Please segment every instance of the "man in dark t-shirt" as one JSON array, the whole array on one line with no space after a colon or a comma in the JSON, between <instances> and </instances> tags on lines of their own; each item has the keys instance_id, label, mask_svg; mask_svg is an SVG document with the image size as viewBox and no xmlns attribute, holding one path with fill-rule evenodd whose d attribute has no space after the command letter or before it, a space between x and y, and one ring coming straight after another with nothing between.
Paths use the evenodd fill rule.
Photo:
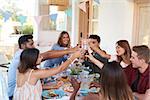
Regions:
<instances>
[{"instance_id":1,"label":"man in dark t-shirt","mask_svg":"<svg viewBox=\"0 0 150 100\"><path fill-rule=\"evenodd\" d=\"M150 100L150 63L149 65L150 50L147 46L143 45L139 45L141 46L134 46L132 49L132 55L130 60L131 60L133 66L131 67L136 68L138 69L138 73L136 74L136 78L133 80L132 81L131 89L132 89L134 96L138 98L138 100Z\"/></svg>"},{"instance_id":2,"label":"man in dark t-shirt","mask_svg":"<svg viewBox=\"0 0 150 100\"><path fill-rule=\"evenodd\" d=\"M91 67L89 68L93 71L90 72L91 74L96 73L100 73L100 71L101 71L99 67L90 61L88 60L86 60L82 63L87 67ZM101 49L99 45L100 45L100 41L101 41L100 37L97 35L90 35L89 37L90 41L93 45L99 47L97 48ZM88 52L92 54L94 58L95 58L103 63L107 63L108 61L109 60L103 57L97 53L93 51L92 52Z\"/></svg>"}]
</instances>

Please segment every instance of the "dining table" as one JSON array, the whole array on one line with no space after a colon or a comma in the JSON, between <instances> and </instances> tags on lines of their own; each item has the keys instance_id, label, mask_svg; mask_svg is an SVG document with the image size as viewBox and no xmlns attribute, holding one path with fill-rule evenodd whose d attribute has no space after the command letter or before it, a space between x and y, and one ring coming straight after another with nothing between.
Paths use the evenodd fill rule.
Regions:
<instances>
[{"instance_id":1,"label":"dining table","mask_svg":"<svg viewBox=\"0 0 150 100\"><path fill-rule=\"evenodd\" d=\"M73 88L71 83L70 82L70 78L72 77L76 77L77 79L77 77L73 75L74 76L65 76L67 77L59 76L58 78L58 75L56 79L56 77L51 78L53 77L48 78L46 82L46 86L52 87L49 89L43 90L42 95L43 100L69 100L72 94L74 89ZM89 92L93 92L94 93L95 91L95 94L97 90L95 88L93 89L89 89L89 87L90 81L85 81L81 82L80 88L76 96L76 100L82 100L83 97L87 95L88 95Z\"/></svg>"},{"instance_id":2,"label":"dining table","mask_svg":"<svg viewBox=\"0 0 150 100\"><path fill-rule=\"evenodd\" d=\"M71 64L68 69L58 74L45 79L43 81L44 86L49 87L45 89L43 88L42 96L43 100L69 100L74 90L70 81L72 79L70 78L75 78L76 80L81 82L79 91L78 92L76 96L76 100L82 100L83 97L87 95L89 95L87 94L91 92L93 93L97 93L99 90L96 88L88 88L90 87L90 83L94 81L95 79L99 79L100 75L94 74L90 74L89 71L90 71L88 67L83 66L80 62L76 62L76 63Z\"/></svg>"}]
</instances>

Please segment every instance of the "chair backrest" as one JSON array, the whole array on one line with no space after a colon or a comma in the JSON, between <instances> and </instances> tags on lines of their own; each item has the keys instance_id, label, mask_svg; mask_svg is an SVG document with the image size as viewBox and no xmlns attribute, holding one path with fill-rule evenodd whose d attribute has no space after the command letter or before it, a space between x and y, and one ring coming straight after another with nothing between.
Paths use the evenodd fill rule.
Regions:
<instances>
[{"instance_id":1,"label":"chair backrest","mask_svg":"<svg viewBox=\"0 0 150 100\"><path fill-rule=\"evenodd\" d=\"M8 88L7 84L7 80L6 82L7 78L3 77L4 76L0 70L0 98L3 98L3 100L8 100L7 89L8 91L7 86Z\"/></svg>"},{"instance_id":2,"label":"chair backrest","mask_svg":"<svg viewBox=\"0 0 150 100\"><path fill-rule=\"evenodd\" d=\"M9 61L5 54L0 52L0 65L9 63Z\"/></svg>"}]
</instances>

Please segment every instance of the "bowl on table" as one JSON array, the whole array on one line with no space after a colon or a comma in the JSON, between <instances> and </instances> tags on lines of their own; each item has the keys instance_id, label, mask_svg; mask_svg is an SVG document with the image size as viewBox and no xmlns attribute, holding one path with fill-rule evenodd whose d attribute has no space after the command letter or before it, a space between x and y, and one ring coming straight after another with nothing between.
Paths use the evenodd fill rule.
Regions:
<instances>
[{"instance_id":1,"label":"bowl on table","mask_svg":"<svg viewBox=\"0 0 150 100\"><path fill-rule=\"evenodd\" d=\"M82 95L80 96L87 96L89 92L89 90L87 89L83 89L78 92Z\"/></svg>"},{"instance_id":2,"label":"bowl on table","mask_svg":"<svg viewBox=\"0 0 150 100\"><path fill-rule=\"evenodd\" d=\"M72 83L66 83L65 85L64 83L63 90L70 93L71 93L75 90L74 89L71 84Z\"/></svg>"},{"instance_id":3,"label":"bowl on table","mask_svg":"<svg viewBox=\"0 0 150 100\"><path fill-rule=\"evenodd\" d=\"M66 95L66 94L63 90L57 89L59 90L46 90L42 92L42 97L43 97L47 99L60 98Z\"/></svg>"}]
</instances>

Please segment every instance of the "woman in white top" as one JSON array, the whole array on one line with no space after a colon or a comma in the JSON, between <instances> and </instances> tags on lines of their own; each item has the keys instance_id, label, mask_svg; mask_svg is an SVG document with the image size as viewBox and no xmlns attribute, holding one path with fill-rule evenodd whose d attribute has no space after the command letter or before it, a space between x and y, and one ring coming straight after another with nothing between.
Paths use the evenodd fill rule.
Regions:
<instances>
[{"instance_id":1,"label":"woman in white top","mask_svg":"<svg viewBox=\"0 0 150 100\"><path fill-rule=\"evenodd\" d=\"M130 46L127 40L120 40L116 42L116 51L117 55L112 55L108 54L105 52L101 50L100 50L94 46L93 47L92 42L90 45L91 49L98 53L99 54L103 57L109 59L109 61L115 61L113 60L120 62L121 66L124 68L131 64L130 59L131 55L131 51Z\"/></svg>"},{"instance_id":2,"label":"woman in white top","mask_svg":"<svg viewBox=\"0 0 150 100\"><path fill-rule=\"evenodd\" d=\"M81 51L78 51L73 54L68 60L61 65L57 67L49 69L38 69L36 66L40 64L42 59L42 58L39 54L39 50L34 48L32 49L27 49L22 52L20 58L20 66L18 67L17 78L17 82L14 94L14 100L41 100L42 88L42 86L40 80L42 78L46 78L50 76L54 75L66 69L71 62L75 59L81 55Z\"/></svg>"},{"instance_id":3,"label":"woman in white top","mask_svg":"<svg viewBox=\"0 0 150 100\"><path fill-rule=\"evenodd\" d=\"M91 44L89 44L92 50L93 50L99 54L103 57L109 59L109 61L114 61L114 60L118 62L119 62L123 69L126 74L127 80L128 80L128 84L131 85L132 81L131 82L132 78L134 78L135 75L132 75L136 73L136 69L133 69L132 66L130 59L131 55L131 51L130 46L127 40L120 40L116 42L116 51L117 55L112 55L108 54L105 52L97 48ZM98 64L101 69L102 69L103 65L103 63L99 64ZM95 62L96 64L101 62Z\"/></svg>"}]
</instances>

